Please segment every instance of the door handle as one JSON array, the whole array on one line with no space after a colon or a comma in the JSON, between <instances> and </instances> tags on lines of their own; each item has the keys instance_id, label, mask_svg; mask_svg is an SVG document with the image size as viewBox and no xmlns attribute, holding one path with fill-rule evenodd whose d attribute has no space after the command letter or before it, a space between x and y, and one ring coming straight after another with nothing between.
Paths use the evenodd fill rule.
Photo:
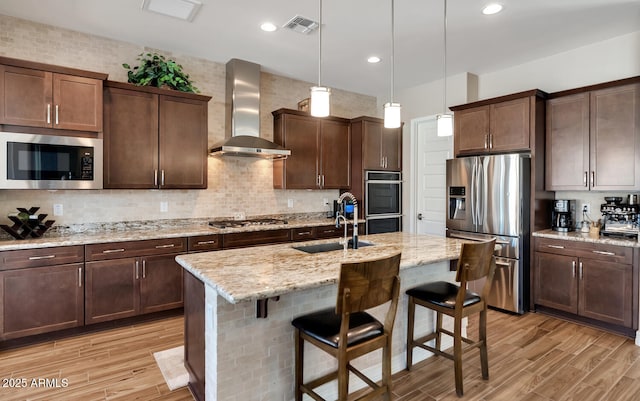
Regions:
<instances>
[{"instance_id":1,"label":"door handle","mask_svg":"<svg viewBox=\"0 0 640 401\"><path fill-rule=\"evenodd\" d=\"M595 185L595 171L592 171L591 174L591 187L593 188Z\"/></svg>"},{"instance_id":2,"label":"door handle","mask_svg":"<svg viewBox=\"0 0 640 401\"><path fill-rule=\"evenodd\" d=\"M139 280L139 262L137 259L135 262L135 279L138 280Z\"/></svg>"},{"instance_id":3,"label":"door handle","mask_svg":"<svg viewBox=\"0 0 640 401\"><path fill-rule=\"evenodd\" d=\"M576 261L574 261L576 260L572 261L572 273L574 279L576 276Z\"/></svg>"},{"instance_id":4,"label":"door handle","mask_svg":"<svg viewBox=\"0 0 640 401\"><path fill-rule=\"evenodd\" d=\"M491 134L489 134L489 149L493 149L493 140L492 142L493 135Z\"/></svg>"},{"instance_id":5,"label":"door handle","mask_svg":"<svg viewBox=\"0 0 640 401\"><path fill-rule=\"evenodd\" d=\"M484 139L485 139L484 142L484 149L488 149L488 138L489 134L485 134Z\"/></svg>"},{"instance_id":6,"label":"door handle","mask_svg":"<svg viewBox=\"0 0 640 401\"><path fill-rule=\"evenodd\" d=\"M47 104L47 124L50 124L51 122L51 104Z\"/></svg>"},{"instance_id":7,"label":"door handle","mask_svg":"<svg viewBox=\"0 0 640 401\"><path fill-rule=\"evenodd\" d=\"M584 172L583 181L584 187L588 187L588 171L586 171Z\"/></svg>"},{"instance_id":8,"label":"door handle","mask_svg":"<svg viewBox=\"0 0 640 401\"><path fill-rule=\"evenodd\" d=\"M583 262L581 262L583 261L579 262L579 279L582 280L583 278Z\"/></svg>"},{"instance_id":9,"label":"door handle","mask_svg":"<svg viewBox=\"0 0 640 401\"><path fill-rule=\"evenodd\" d=\"M59 125L59 105L56 104L55 107L55 125Z\"/></svg>"},{"instance_id":10,"label":"door handle","mask_svg":"<svg viewBox=\"0 0 640 401\"><path fill-rule=\"evenodd\" d=\"M418 213L417 218L419 220L423 220L423 215L422 213Z\"/></svg>"}]
</instances>

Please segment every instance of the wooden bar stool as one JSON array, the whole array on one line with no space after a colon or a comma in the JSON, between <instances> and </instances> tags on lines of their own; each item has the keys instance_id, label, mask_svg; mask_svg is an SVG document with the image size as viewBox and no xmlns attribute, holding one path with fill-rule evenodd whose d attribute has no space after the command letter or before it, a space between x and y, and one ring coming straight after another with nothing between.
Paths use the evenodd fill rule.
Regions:
<instances>
[{"instance_id":1,"label":"wooden bar stool","mask_svg":"<svg viewBox=\"0 0 640 401\"><path fill-rule=\"evenodd\" d=\"M456 392L458 396L463 396L462 363L462 354L468 350L476 347L480 348L482 375L483 379L487 380L489 375L488 370L486 335L487 297L489 293L495 269L495 259L493 255L496 239L487 242L469 243L463 243L457 267L456 280L460 285L442 281L429 283L407 290L408 299L407 350L407 369L410 370L412 366L413 348L418 347L453 360L454 364ZM419 305L436 311L436 328L434 332L414 340L415 305ZM462 318L476 313L480 313L479 330L479 340L475 341L462 336ZM441 334L446 334L453 337L454 346L453 353L446 353L441 350ZM484 277L486 279L480 295L467 290L467 283ZM442 314L454 317L454 331L450 332L442 327ZM425 344L435 338L435 347ZM470 345L462 349L463 341Z\"/></svg>"},{"instance_id":2,"label":"wooden bar stool","mask_svg":"<svg viewBox=\"0 0 640 401\"><path fill-rule=\"evenodd\" d=\"M356 400L364 400L383 395L385 400L391 400L391 357L392 333L397 307L400 286L399 273L400 253L382 259L342 264L338 286L338 294L335 308L330 308L296 318L291 322L296 329L295 356L295 400L301 401L303 394L307 394L316 400L324 400L313 390L318 386L338 379L338 401L346 400L349 392L349 372L353 372L373 389ZM303 383L304 344L305 340L338 359L338 369L308 383ZM351 365L350 361L379 348L383 348L382 359L382 384L377 384ZM390 302L383 324L364 310Z\"/></svg>"}]
</instances>

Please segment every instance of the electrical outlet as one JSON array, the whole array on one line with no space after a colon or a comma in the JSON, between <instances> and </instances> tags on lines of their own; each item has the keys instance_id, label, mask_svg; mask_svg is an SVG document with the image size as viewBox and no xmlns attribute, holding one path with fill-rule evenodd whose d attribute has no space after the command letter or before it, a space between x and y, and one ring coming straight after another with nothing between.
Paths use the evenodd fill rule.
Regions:
<instances>
[{"instance_id":1,"label":"electrical outlet","mask_svg":"<svg viewBox=\"0 0 640 401\"><path fill-rule=\"evenodd\" d=\"M583 203L583 213L590 213L591 209L591 205L589 203L585 203L584 205Z\"/></svg>"},{"instance_id":2,"label":"electrical outlet","mask_svg":"<svg viewBox=\"0 0 640 401\"><path fill-rule=\"evenodd\" d=\"M288 208L293 208L294 206L294 200L292 199L288 199L287 204Z\"/></svg>"},{"instance_id":3,"label":"electrical outlet","mask_svg":"<svg viewBox=\"0 0 640 401\"><path fill-rule=\"evenodd\" d=\"M63 205L61 204L54 204L53 207L53 215L56 216L63 216Z\"/></svg>"},{"instance_id":4,"label":"electrical outlet","mask_svg":"<svg viewBox=\"0 0 640 401\"><path fill-rule=\"evenodd\" d=\"M161 201L160 204L160 212L164 213L168 212L168 202L166 201Z\"/></svg>"},{"instance_id":5,"label":"electrical outlet","mask_svg":"<svg viewBox=\"0 0 640 401\"><path fill-rule=\"evenodd\" d=\"M329 202L327 198L323 198L323 206L328 206L329 204Z\"/></svg>"},{"instance_id":6,"label":"electrical outlet","mask_svg":"<svg viewBox=\"0 0 640 401\"><path fill-rule=\"evenodd\" d=\"M245 220L245 213L243 212L237 212L233 214L233 219L236 220Z\"/></svg>"}]
</instances>

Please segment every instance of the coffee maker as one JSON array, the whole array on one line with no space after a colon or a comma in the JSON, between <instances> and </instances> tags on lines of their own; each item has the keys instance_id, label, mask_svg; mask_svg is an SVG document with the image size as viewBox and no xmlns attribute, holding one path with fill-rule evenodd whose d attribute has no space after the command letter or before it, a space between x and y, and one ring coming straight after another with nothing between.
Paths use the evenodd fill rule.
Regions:
<instances>
[{"instance_id":1,"label":"coffee maker","mask_svg":"<svg viewBox=\"0 0 640 401\"><path fill-rule=\"evenodd\" d=\"M554 201L554 205L552 213L552 220L551 225L553 230L563 232L573 231L575 226L575 200L568 200L558 199Z\"/></svg>"}]
</instances>

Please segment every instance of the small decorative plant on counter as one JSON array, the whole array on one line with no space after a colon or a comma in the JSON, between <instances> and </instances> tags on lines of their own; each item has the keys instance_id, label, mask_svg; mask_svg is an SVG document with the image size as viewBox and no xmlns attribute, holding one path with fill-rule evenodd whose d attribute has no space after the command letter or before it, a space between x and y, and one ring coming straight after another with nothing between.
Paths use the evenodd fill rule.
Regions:
<instances>
[{"instance_id":1,"label":"small decorative plant on counter","mask_svg":"<svg viewBox=\"0 0 640 401\"><path fill-rule=\"evenodd\" d=\"M50 220L44 221L48 214L36 214L40 207L31 207L30 209L22 208L16 208L20 212L13 215L9 215L8 217L14 224L11 226L0 224L0 227L16 239L24 239L28 237L36 238L40 237L51 227L55 220Z\"/></svg>"},{"instance_id":2,"label":"small decorative plant on counter","mask_svg":"<svg viewBox=\"0 0 640 401\"><path fill-rule=\"evenodd\" d=\"M199 93L198 89L192 84L188 74L184 73L182 69L182 65L178 64L172 59L166 59L165 56L155 53L140 53L136 59L140 61L140 65L131 68L129 64L125 63L121 65L128 70L128 82L140 86L154 86L160 88L168 88L184 92Z\"/></svg>"}]
</instances>

